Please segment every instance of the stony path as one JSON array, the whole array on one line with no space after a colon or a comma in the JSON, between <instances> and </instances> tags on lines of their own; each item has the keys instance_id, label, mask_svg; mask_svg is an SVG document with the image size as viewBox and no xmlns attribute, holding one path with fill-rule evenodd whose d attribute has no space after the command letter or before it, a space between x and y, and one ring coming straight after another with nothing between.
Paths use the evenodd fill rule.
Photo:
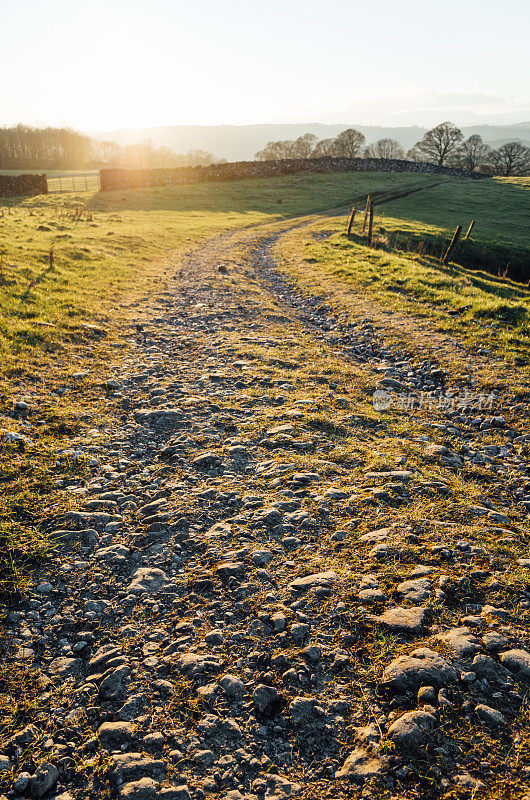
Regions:
<instances>
[{"instance_id":1,"label":"stony path","mask_svg":"<svg viewBox=\"0 0 530 800\"><path fill-rule=\"evenodd\" d=\"M7 797L167 799L282 800L286 798L496 796L523 797L530 785L526 692L530 675L528 519L530 500L526 407L508 394L488 399L493 411L475 409L471 383L452 386L469 400L446 408L436 400L453 384L426 347L398 353L367 318L349 319L299 290L278 269L273 250L285 224L269 231L249 230L218 238L191 251L174 267L166 285L137 307L138 320L119 371L108 378L116 408L114 424L74 444L89 466L88 476L63 488L80 497L80 508L55 521L62 544L56 562L8 619L9 663L26 666L24 689L36 702L33 718L21 720L5 739L0 762ZM394 413L373 410L372 394L375 389L402 397L423 397L420 409L395 400Z\"/></svg>"}]
</instances>

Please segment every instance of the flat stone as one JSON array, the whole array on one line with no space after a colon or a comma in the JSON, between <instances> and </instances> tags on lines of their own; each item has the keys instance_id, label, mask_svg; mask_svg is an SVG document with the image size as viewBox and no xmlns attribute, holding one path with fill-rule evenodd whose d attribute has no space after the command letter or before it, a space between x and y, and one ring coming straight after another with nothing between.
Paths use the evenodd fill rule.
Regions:
<instances>
[{"instance_id":1,"label":"flat stone","mask_svg":"<svg viewBox=\"0 0 530 800\"><path fill-rule=\"evenodd\" d=\"M402 596L403 600L413 603L422 603L430 597L431 589L432 589L430 580L427 578L419 578L417 579L409 580L402 582L397 586L397 590Z\"/></svg>"},{"instance_id":2,"label":"flat stone","mask_svg":"<svg viewBox=\"0 0 530 800\"><path fill-rule=\"evenodd\" d=\"M192 462L193 466L197 468L202 470L209 469L220 466L222 462L220 456L215 453L211 452L206 452L201 454L194 458Z\"/></svg>"},{"instance_id":3,"label":"flat stone","mask_svg":"<svg viewBox=\"0 0 530 800\"><path fill-rule=\"evenodd\" d=\"M501 727L506 725L506 721L501 712L484 704L478 704L475 709L477 716L485 723L493 727Z\"/></svg>"},{"instance_id":4,"label":"flat stone","mask_svg":"<svg viewBox=\"0 0 530 800\"><path fill-rule=\"evenodd\" d=\"M428 610L424 607L412 608L398 607L388 609L380 615L370 619L395 633L416 634L420 634L426 622Z\"/></svg>"},{"instance_id":5,"label":"flat stone","mask_svg":"<svg viewBox=\"0 0 530 800\"><path fill-rule=\"evenodd\" d=\"M180 656L177 660L176 665L180 672L192 678L214 673L220 669L222 664L211 656L205 655L200 655L193 653L187 653Z\"/></svg>"},{"instance_id":6,"label":"flat stone","mask_svg":"<svg viewBox=\"0 0 530 800\"><path fill-rule=\"evenodd\" d=\"M263 713L276 703L278 698L278 693L275 688L264 684L259 684L253 693L253 700L255 705L260 712Z\"/></svg>"},{"instance_id":7,"label":"flat stone","mask_svg":"<svg viewBox=\"0 0 530 800\"><path fill-rule=\"evenodd\" d=\"M462 658L473 655L480 648L480 641L472 632L468 627L459 627L451 630L446 633L437 635L437 639L445 644L448 649L458 657Z\"/></svg>"},{"instance_id":8,"label":"flat stone","mask_svg":"<svg viewBox=\"0 0 530 800\"><path fill-rule=\"evenodd\" d=\"M120 788L118 795L119 800L156 800L159 796L158 790L159 784L151 778L145 777L137 781L127 783Z\"/></svg>"},{"instance_id":9,"label":"flat stone","mask_svg":"<svg viewBox=\"0 0 530 800\"><path fill-rule=\"evenodd\" d=\"M108 661L120 655L120 650L114 644L109 644L100 646L88 663L88 667L91 672L96 672Z\"/></svg>"},{"instance_id":10,"label":"flat stone","mask_svg":"<svg viewBox=\"0 0 530 800\"><path fill-rule=\"evenodd\" d=\"M511 649L500 654L500 659L503 665L518 678L530 681L530 653L523 649Z\"/></svg>"},{"instance_id":11,"label":"flat stone","mask_svg":"<svg viewBox=\"0 0 530 800\"><path fill-rule=\"evenodd\" d=\"M391 532L391 528L383 528L365 534L359 537L360 542L374 543L378 543L385 542L388 538Z\"/></svg>"},{"instance_id":12,"label":"flat stone","mask_svg":"<svg viewBox=\"0 0 530 800\"><path fill-rule=\"evenodd\" d=\"M423 685L440 687L448 684L455 683L458 679L458 673L447 661L436 652L427 648L418 648L407 656L400 656L387 666L383 674L382 687L387 690L395 692L402 692L410 690L417 691L419 687Z\"/></svg>"},{"instance_id":13,"label":"flat stone","mask_svg":"<svg viewBox=\"0 0 530 800\"><path fill-rule=\"evenodd\" d=\"M244 574L245 570L245 566L243 562L226 562L221 564L217 568L217 573L222 581L227 581L231 578L241 578Z\"/></svg>"},{"instance_id":14,"label":"flat stone","mask_svg":"<svg viewBox=\"0 0 530 800\"><path fill-rule=\"evenodd\" d=\"M424 711L412 711L404 714L395 721L390 727L388 731L388 735L400 750L414 750L424 746L427 742L429 737L429 733L434 727L436 723L436 718L431 714Z\"/></svg>"},{"instance_id":15,"label":"flat stone","mask_svg":"<svg viewBox=\"0 0 530 800\"><path fill-rule=\"evenodd\" d=\"M45 796L55 785L58 779L59 775L58 771L54 765L47 762L45 762L40 765L30 783L31 796L34 798L40 798Z\"/></svg>"},{"instance_id":16,"label":"flat stone","mask_svg":"<svg viewBox=\"0 0 530 800\"><path fill-rule=\"evenodd\" d=\"M118 722L108 722L104 723L98 728L97 737L103 749L110 750L115 750L124 749L130 746L133 741L134 735L134 728L129 722L123 721Z\"/></svg>"},{"instance_id":17,"label":"flat stone","mask_svg":"<svg viewBox=\"0 0 530 800\"><path fill-rule=\"evenodd\" d=\"M164 761L149 758L139 753L122 754L112 755L109 762L109 779L112 788L116 790L122 785L128 783L147 777L159 782L165 779L167 771Z\"/></svg>"},{"instance_id":18,"label":"flat stone","mask_svg":"<svg viewBox=\"0 0 530 800\"><path fill-rule=\"evenodd\" d=\"M102 560L108 563L112 563L116 564L125 563L131 551L127 547L117 544L119 545L112 545L98 550L94 553L94 557L98 560Z\"/></svg>"},{"instance_id":19,"label":"flat stone","mask_svg":"<svg viewBox=\"0 0 530 800\"><path fill-rule=\"evenodd\" d=\"M242 680L236 676L228 674L226 674L219 679L219 683L228 697L234 700L239 700L243 697L244 691L244 684Z\"/></svg>"},{"instance_id":20,"label":"flat stone","mask_svg":"<svg viewBox=\"0 0 530 800\"><path fill-rule=\"evenodd\" d=\"M388 767L388 763L387 759L379 755L377 751L372 751L359 746L350 754L340 769L335 772L335 778L339 780L346 778L361 783L367 780L379 777L387 771Z\"/></svg>"},{"instance_id":21,"label":"flat stone","mask_svg":"<svg viewBox=\"0 0 530 800\"><path fill-rule=\"evenodd\" d=\"M110 673L100 682L99 693L102 699L110 700L119 697L123 691L123 683L130 673L130 669L127 665L123 665L114 670Z\"/></svg>"},{"instance_id":22,"label":"flat stone","mask_svg":"<svg viewBox=\"0 0 530 800\"><path fill-rule=\"evenodd\" d=\"M142 712L147 698L145 694L137 694L129 696L122 706L116 713L118 720L125 721L129 721L138 717Z\"/></svg>"},{"instance_id":23,"label":"flat stone","mask_svg":"<svg viewBox=\"0 0 530 800\"><path fill-rule=\"evenodd\" d=\"M267 782L264 800L287 800L292 797L296 796L301 792L302 788L299 784L295 783L280 775L269 774L267 777Z\"/></svg>"},{"instance_id":24,"label":"flat stone","mask_svg":"<svg viewBox=\"0 0 530 800\"><path fill-rule=\"evenodd\" d=\"M477 654L474 658L470 668L479 678L484 679L493 684L503 684L509 675L508 669L502 664L496 661L489 656L481 654Z\"/></svg>"},{"instance_id":25,"label":"flat stone","mask_svg":"<svg viewBox=\"0 0 530 800\"><path fill-rule=\"evenodd\" d=\"M256 550L251 553L250 558L253 564L258 567L263 567L267 565L274 558L274 554L268 550Z\"/></svg>"},{"instance_id":26,"label":"flat stone","mask_svg":"<svg viewBox=\"0 0 530 800\"><path fill-rule=\"evenodd\" d=\"M485 634L482 638L484 645L488 651L494 653L503 650L508 646L509 642L508 638L502 634L496 631L494 631Z\"/></svg>"},{"instance_id":27,"label":"flat stone","mask_svg":"<svg viewBox=\"0 0 530 800\"><path fill-rule=\"evenodd\" d=\"M53 675L62 676L60 677L74 676L80 674L83 668L83 660L75 658L59 657L52 660L52 661L48 666L48 673Z\"/></svg>"},{"instance_id":28,"label":"flat stone","mask_svg":"<svg viewBox=\"0 0 530 800\"><path fill-rule=\"evenodd\" d=\"M338 576L334 571L329 571L327 572L318 573L295 579L290 585L290 589L294 592L299 593L310 590L319 589L331 590L332 587Z\"/></svg>"},{"instance_id":29,"label":"flat stone","mask_svg":"<svg viewBox=\"0 0 530 800\"><path fill-rule=\"evenodd\" d=\"M381 590L373 588L368 588L360 591L358 595L359 599L362 603L369 604L380 602L383 602L386 598L384 594Z\"/></svg>"},{"instance_id":30,"label":"flat stone","mask_svg":"<svg viewBox=\"0 0 530 800\"><path fill-rule=\"evenodd\" d=\"M156 409L158 410L146 409L141 409L135 412L135 420L139 423L148 425L159 428L171 428L177 426L183 418L183 413L181 409L177 408Z\"/></svg>"},{"instance_id":31,"label":"flat stone","mask_svg":"<svg viewBox=\"0 0 530 800\"><path fill-rule=\"evenodd\" d=\"M293 724L297 726L310 724L311 723L319 722L324 715L324 711L319 705L318 700L314 698L299 697L294 699L290 705L290 713Z\"/></svg>"},{"instance_id":32,"label":"flat stone","mask_svg":"<svg viewBox=\"0 0 530 800\"><path fill-rule=\"evenodd\" d=\"M145 567L137 569L132 578L132 580L128 587L128 592L135 593L146 593L157 592L169 582L166 574L161 570L157 568Z\"/></svg>"},{"instance_id":33,"label":"flat stone","mask_svg":"<svg viewBox=\"0 0 530 800\"><path fill-rule=\"evenodd\" d=\"M450 453L449 449L442 445L432 444L427 446L424 450L424 454L429 457L446 456Z\"/></svg>"},{"instance_id":34,"label":"flat stone","mask_svg":"<svg viewBox=\"0 0 530 800\"><path fill-rule=\"evenodd\" d=\"M112 521L112 515L102 512L91 512L71 511L66 513L66 519L75 526L82 529L100 529L105 527L108 523Z\"/></svg>"}]
</instances>

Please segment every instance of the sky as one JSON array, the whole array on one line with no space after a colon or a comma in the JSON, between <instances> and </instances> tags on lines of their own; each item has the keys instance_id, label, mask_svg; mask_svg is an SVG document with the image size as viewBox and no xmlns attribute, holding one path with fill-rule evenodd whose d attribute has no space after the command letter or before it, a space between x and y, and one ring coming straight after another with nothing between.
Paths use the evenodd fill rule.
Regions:
<instances>
[{"instance_id":1,"label":"sky","mask_svg":"<svg viewBox=\"0 0 530 800\"><path fill-rule=\"evenodd\" d=\"M0 0L0 16L3 32L0 59L0 124L68 125L88 132L109 131L119 128L198 124L212 125L287 122L340 122L372 124L434 124L447 118L458 124L530 121L528 22L528 0L319 0L92 0L85 3L67 0Z\"/></svg>"}]
</instances>

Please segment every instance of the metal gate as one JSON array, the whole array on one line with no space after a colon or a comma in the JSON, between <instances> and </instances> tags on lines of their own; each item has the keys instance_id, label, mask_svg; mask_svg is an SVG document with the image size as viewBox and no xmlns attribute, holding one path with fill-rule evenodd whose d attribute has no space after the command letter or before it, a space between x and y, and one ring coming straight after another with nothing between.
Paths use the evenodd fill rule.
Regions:
<instances>
[{"instance_id":1,"label":"metal gate","mask_svg":"<svg viewBox=\"0 0 530 800\"><path fill-rule=\"evenodd\" d=\"M100 180L98 171L85 173L66 173L63 175L51 176L47 177L48 189L48 193L67 192L80 192L100 190Z\"/></svg>"}]
</instances>

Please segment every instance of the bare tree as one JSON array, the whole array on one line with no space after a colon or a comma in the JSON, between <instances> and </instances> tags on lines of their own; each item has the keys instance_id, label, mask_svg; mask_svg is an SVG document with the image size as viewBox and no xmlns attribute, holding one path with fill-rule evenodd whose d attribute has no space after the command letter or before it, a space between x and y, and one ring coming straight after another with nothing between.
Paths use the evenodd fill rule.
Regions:
<instances>
[{"instance_id":1,"label":"bare tree","mask_svg":"<svg viewBox=\"0 0 530 800\"><path fill-rule=\"evenodd\" d=\"M314 150L314 148L317 142L317 138L314 134L308 133L297 138L293 143L293 157L300 158L310 158Z\"/></svg>"},{"instance_id":2,"label":"bare tree","mask_svg":"<svg viewBox=\"0 0 530 800\"><path fill-rule=\"evenodd\" d=\"M337 155L349 158L355 158L360 156L362 148L365 142L365 138L364 135L354 129L347 129L339 134L336 138L337 148Z\"/></svg>"},{"instance_id":3,"label":"bare tree","mask_svg":"<svg viewBox=\"0 0 530 800\"><path fill-rule=\"evenodd\" d=\"M504 176L521 176L530 174L530 149L519 142L507 142L497 149L490 152L490 160L497 174Z\"/></svg>"},{"instance_id":4,"label":"bare tree","mask_svg":"<svg viewBox=\"0 0 530 800\"><path fill-rule=\"evenodd\" d=\"M326 157L324 156L336 157L340 155L340 149L336 138L329 138L318 141L315 145L312 156L315 157Z\"/></svg>"},{"instance_id":5,"label":"bare tree","mask_svg":"<svg viewBox=\"0 0 530 800\"><path fill-rule=\"evenodd\" d=\"M392 159L403 159L405 154L403 149L399 142L393 139L387 138L383 138L374 143L370 144L365 150L365 157Z\"/></svg>"},{"instance_id":6,"label":"bare tree","mask_svg":"<svg viewBox=\"0 0 530 800\"><path fill-rule=\"evenodd\" d=\"M410 161L419 162L423 162L427 161L427 157L423 152L419 150L417 144L407 151L406 155L406 159Z\"/></svg>"},{"instance_id":7,"label":"bare tree","mask_svg":"<svg viewBox=\"0 0 530 800\"><path fill-rule=\"evenodd\" d=\"M255 160L270 160L285 159L294 157L293 152L293 148L294 142L291 140L286 140L282 141L272 141L266 144L263 150L257 152L255 155Z\"/></svg>"},{"instance_id":8,"label":"bare tree","mask_svg":"<svg viewBox=\"0 0 530 800\"><path fill-rule=\"evenodd\" d=\"M198 150L183 154L178 154L168 147L156 147L152 141L146 140L140 144L134 144L123 147L112 141L98 141L69 128L49 128L38 129L20 124L10 128L6 127L0 128L0 169L69 169L107 165L154 168L166 168L212 164L216 158L210 153Z\"/></svg>"},{"instance_id":9,"label":"bare tree","mask_svg":"<svg viewBox=\"0 0 530 800\"><path fill-rule=\"evenodd\" d=\"M412 150L420 153L426 158L414 159L419 160L433 161L439 166L443 166L444 164L454 152L460 142L463 138L463 135L459 128L450 122L444 122L424 134L422 140L416 144Z\"/></svg>"},{"instance_id":10,"label":"bare tree","mask_svg":"<svg viewBox=\"0 0 530 800\"><path fill-rule=\"evenodd\" d=\"M454 150L453 154L450 159L451 163L461 168L473 171L481 164L487 163L491 149L483 142L481 135L475 134L472 135Z\"/></svg>"}]
</instances>

